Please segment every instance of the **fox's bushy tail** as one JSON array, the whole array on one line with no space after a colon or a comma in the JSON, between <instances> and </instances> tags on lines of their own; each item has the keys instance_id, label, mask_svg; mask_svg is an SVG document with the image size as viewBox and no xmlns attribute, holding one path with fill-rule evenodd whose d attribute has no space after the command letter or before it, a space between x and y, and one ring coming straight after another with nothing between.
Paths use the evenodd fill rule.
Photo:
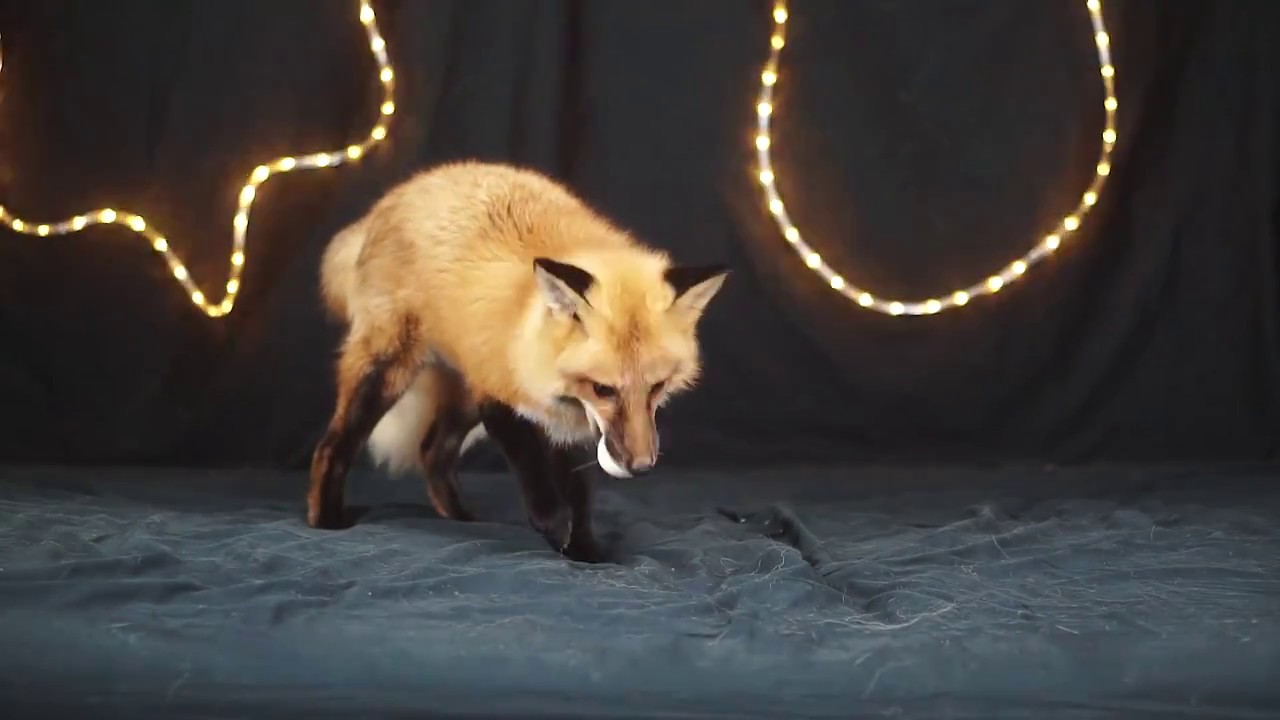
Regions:
<instances>
[{"instance_id":1,"label":"fox's bushy tail","mask_svg":"<svg viewBox=\"0 0 1280 720\"><path fill-rule=\"evenodd\" d=\"M444 391L440 386L439 370L430 367L420 372L408 389L379 421L368 438L367 449L376 465L385 467L394 476L413 469L422 470L422 445L441 411L448 411L439 404L450 400L441 399ZM483 424L477 423L463 438L458 452L461 458L478 442L487 437Z\"/></svg>"},{"instance_id":2,"label":"fox's bushy tail","mask_svg":"<svg viewBox=\"0 0 1280 720\"><path fill-rule=\"evenodd\" d=\"M334 236L325 250L321 260L320 275L321 292L324 303L333 317L347 321L351 320L349 312L351 295L356 281L356 265L366 237L366 222L362 219L342 229Z\"/></svg>"}]
</instances>

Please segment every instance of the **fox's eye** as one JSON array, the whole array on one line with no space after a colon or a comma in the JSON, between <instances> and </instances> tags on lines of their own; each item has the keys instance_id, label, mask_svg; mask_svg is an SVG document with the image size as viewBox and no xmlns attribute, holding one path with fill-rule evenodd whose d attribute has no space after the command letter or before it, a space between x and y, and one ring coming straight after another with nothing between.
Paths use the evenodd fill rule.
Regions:
<instances>
[{"instance_id":1,"label":"fox's eye","mask_svg":"<svg viewBox=\"0 0 1280 720\"><path fill-rule=\"evenodd\" d=\"M606 385L599 383L593 383L593 389L597 396L603 398L609 398L615 396L617 391L613 386Z\"/></svg>"}]
</instances>

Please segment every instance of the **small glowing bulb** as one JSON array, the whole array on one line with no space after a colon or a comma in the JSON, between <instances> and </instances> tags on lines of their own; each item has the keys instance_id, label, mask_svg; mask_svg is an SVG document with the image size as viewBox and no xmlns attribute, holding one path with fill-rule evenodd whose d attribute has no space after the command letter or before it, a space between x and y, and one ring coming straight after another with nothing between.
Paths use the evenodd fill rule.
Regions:
<instances>
[{"instance_id":1,"label":"small glowing bulb","mask_svg":"<svg viewBox=\"0 0 1280 720\"><path fill-rule=\"evenodd\" d=\"M1115 143L1117 137L1116 132L1112 129L1106 129L1103 133L1103 138L1106 143L1110 144Z\"/></svg>"},{"instance_id":2,"label":"small glowing bulb","mask_svg":"<svg viewBox=\"0 0 1280 720\"><path fill-rule=\"evenodd\" d=\"M227 281L226 287L226 291L230 294L234 294L238 292L239 284L239 279L233 278Z\"/></svg>"},{"instance_id":3,"label":"small glowing bulb","mask_svg":"<svg viewBox=\"0 0 1280 720\"><path fill-rule=\"evenodd\" d=\"M1017 275L1021 275L1025 273L1027 269L1027 263L1021 260L1018 260L1011 264L1011 269L1013 273Z\"/></svg>"},{"instance_id":4,"label":"small glowing bulb","mask_svg":"<svg viewBox=\"0 0 1280 720\"><path fill-rule=\"evenodd\" d=\"M241 192L239 200L241 206L247 206L253 201L256 195L256 190L254 186L250 185L246 185Z\"/></svg>"},{"instance_id":5,"label":"small glowing bulb","mask_svg":"<svg viewBox=\"0 0 1280 720\"><path fill-rule=\"evenodd\" d=\"M325 154L320 154L313 157L313 162L319 167L327 167L333 162L329 155Z\"/></svg>"},{"instance_id":6,"label":"small glowing bulb","mask_svg":"<svg viewBox=\"0 0 1280 720\"><path fill-rule=\"evenodd\" d=\"M1003 287L1004 283L1003 279L998 276L993 276L988 279L987 284L988 288L993 292L997 292Z\"/></svg>"},{"instance_id":7,"label":"small glowing bulb","mask_svg":"<svg viewBox=\"0 0 1280 720\"><path fill-rule=\"evenodd\" d=\"M1065 217L1062 223L1063 228L1069 231L1074 231L1079 228L1080 222L1079 220L1075 215Z\"/></svg>"},{"instance_id":8,"label":"small glowing bulb","mask_svg":"<svg viewBox=\"0 0 1280 720\"><path fill-rule=\"evenodd\" d=\"M816 253L809 253L806 257L806 263L810 268L817 269L822 263L820 255Z\"/></svg>"},{"instance_id":9,"label":"small glowing bulb","mask_svg":"<svg viewBox=\"0 0 1280 720\"><path fill-rule=\"evenodd\" d=\"M37 234L41 236L48 236L51 229L49 225L46 224L42 224L37 227Z\"/></svg>"},{"instance_id":10,"label":"small glowing bulb","mask_svg":"<svg viewBox=\"0 0 1280 720\"><path fill-rule=\"evenodd\" d=\"M1059 248L1061 243L1061 239L1059 235L1055 234L1049 234L1044 241L1044 245L1048 250L1053 251Z\"/></svg>"},{"instance_id":11,"label":"small glowing bulb","mask_svg":"<svg viewBox=\"0 0 1280 720\"><path fill-rule=\"evenodd\" d=\"M224 314L229 313L233 306L233 301L229 298L224 299L219 307L220 311Z\"/></svg>"},{"instance_id":12,"label":"small glowing bulb","mask_svg":"<svg viewBox=\"0 0 1280 720\"><path fill-rule=\"evenodd\" d=\"M181 265L176 265L172 271L175 278L181 281L187 279L189 275L185 267Z\"/></svg>"},{"instance_id":13,"label":"small glowing bulb","mask_svg":"<svg viewBox=\"0 0 1280 720\"><path fill-rule=\"evenodd\" d=\"M248 222L248 217L244 212L240 212L234 217L233 224L236 230L243 231L247 228Z\"/></svg>"},{"instance_id":14,"label":"small glowing bulb","mask_svg":"<svg viewBox=\"0 0 1280 720\"><path fill-rule=\"evenodd\" d=\"M874 302L874 298L869 294L864 292L859 295L858 300L859 304L865 307L871 306Z\"/></svg>"},{"instance_id":15,"label":"small glowing bulb","mask_svg":"<svg viewBox=\"0 0 1280 720\"><path fill-rule=\"evenodd\" d=\"M11 224L11 227L16 231L21 232L25 229L25 224L22 220L18 219L14 219Z\"/></svg>"},{"instance_id":16,"label":"small glowing bulb","mask_svg":"<svg viewBox=\"0 0 1280 720\"><path fill-rule=\"evenodd\" d=\"M958 291L953 295L952 299L955 304L959 306L963 306L969 301L970 297L968 293L964 291Z\"/></svg>"},{"instance_id":17,"label":"small glowing bulb","mask_svg":"<svg viewBox=\"0 0 1280 720\"><path fill-rule=\"evenodd\" d=\"M372 38L371 47L374 52L379 53L383 52L385 49L385 40L380 36Z\"/></svg>"},{"instance_id":18,"label":"small glowing bulb","mask_svg":"<svg viewBox=\"0 0 1280 720\"><path fill-rule=\"evenodd\" d=\"M942 306L940 301L936 299L929 299L924 306L927 313L932 314L939 312Z\"/></svg>"},{"instance_id":19,"label":"small glowing bulb","mask_svg":"<svg viewBox=\"0 0 1280 720\"><path fill-rule=\"evenodd\" d=\"M296 159L292 157L286 157L278 160L278 167L285 171L291 171L296 165Z\"/></svg>"},{"instance_id":20,"label":"small glowing bulb","mask_svg":"<svg viewBox=\"0 0 1280 720\"><path fill-rule=\"evenodd\" d=\"M352 145L347 148L347 154L349 158L353 159L357 159L361 156L363 151L361 147L356 145Z\"/></svg>"},{"instance_id":21,"label":"small glowing bulb","mask_svg":"<svg viewBox=\"0 0 1280 720\"><path fill-rule=\"evenodd\" d=\"M251 176L251 179L254 184L260 184L266 181L270 174L270 170L268 167L259 165L253 172Z\"/></svg>"},{"instance_id":22,"label":"small glowing bulb","mask_svg":"<svg viewBox=\"0 0 1280 720\"><path fill-rule=\"evenodd\" d=\"M781 200L775 198L770 201L769 206L770 211L776 214L780 214L784 208L783 204Z\"/></svg>"},{"instance_id":23,"label":"small glowing bulb","mask_svg":"<svg viewBox=\"0 0 1280 720\"><path fill-rule=\"evenodd\" d=\"M383 115L392 115L395 111L395 103L389 100L383 103L381 107L381 111Z\"/></svg>"},{"instance_id":24,"label":"small glowing bulb","mask_svg":"<svg viewBox=\"0 0 1280 720\"><path fill-rule=\"evenodd\" d=\"M1096 43L1099 47L1107 47L1109 43L1109 35L1105 32L1098 32L1095 37Z\"/></svg>"},{"instance_id":25,"label":"small glowing bulb","mask_svg":"<svg viewBox=\"0 0 1280 720\"><path fill-rule=\"evenodd\" d=\"M775 49L780 49L784 47L785 42L784 38L780 35L774 34L771 39L771 46Z\"/></svg>"},{"instance_id":26,"label":"small glowing bulb","mask_svg":"<svg viewBox=\"0 0 1280 720\"><path fill-rule=\"evenodd\" d=\"M759 178L761 183L767 185L772 184L774 180L774 173L770 170L766 169L759 172Z\"/></svg>"},{"instance_id":27,"label":"small glowing bulb","mask_svg":"<svg viewBox=\"0 0 1280 720\"><path fill-rule=\"evenodd\" d=\"M777 73L771 70L766 70L761 74L762 82L767 86L771 86L775 84L777 80Z\"/></svg>"},{"instance_id":28,"label":"small glowing bulb","mask_svg":"<svg viewBox=\"0 0 1280 720\"><path fill-rule=\"evenodd\" d=\"M202 292L198 290L191 293L191 298L194 303L198 305L205 305L205 298Z\"/></svg>"},{"instance_id":29,"label":"small glowing bulb","mask_svg":"<svg viewBox=\"0 0 1280 720\"><path fill-rule=\"evenodd\" d=\"M1110 171L1110 164L1104 161L1098 164L1097 169L1097 174L1103 176L1109 175Z\"/></svg>"},{"instance_id":30,"label":"small glowing bulb","mask_svg":"<svg viewBox=\"0 0 1280 720\"><path fill-rule=\"evenodd\" d=\"M829 282L831 287L837 290L841 289L845 286L845 282L842 277L837 275L832 277Z\"/></svg>"},{"instance_id":31,"label":"small glowing bulb","mask_svg":"<svg viewBox=\"0 0 1280 720\"><path fill-rule=\"evenodd\" d=\"M1118 102L1117 98L1113 97L1107 97L1104 103L1105 108L1110 111L1115 111L1118 107Z\"/></svg>"},{"instance_id":32,"label":"small glowing bulb","mask_svg":"<svg viewBox=\"0 0 1280 720\"><path fill-rule=\"evenodd\" d=\"M1109 65L1104 65L1101 69L1101 73L1103 77L1110 78L1114 76L1115 71L1113 66L1108 64Z\"/></svg>"},{"instance_id":33,"label":"small glowing bulb","mask_svg":"<svg viewBox=\"0 0 1280 720\"><path fill-rule=\"evenodd\" d=\"M380 74L380 78L382 82L387 83L391 82L394 77L394 72L390 67L386 67L381 70Z\"/></svg>"},{"instance_id":34,"label":"small glowing bulb","mask_svg":"<svg viewBox=\"0 0 1280 720\"><path fill-rule=\"evenodd\" d=\"M770 138L766 135L759 135L756 139L756 147L760 150L765 150L769 148L771 144Z\"/></svg>"},{"instance_id":35,"label":"small glowing bulb","mask_svg":"<svg viewBox=\"0 0 1280 720\"><path fill-rule=\"evenodd\" d=\"M245 259L243 252L237 251L231 255L231 261L233 265L238 266L243 266Z\"/></svg>"},{"instance_id":36,"label":"small glowing bulb","mask_svg":"<svg viewBox=\"0 0 1280 720\"><path fill-rule=\"evenodd\" d=\"M161 252L167 252L169 246L166 239L162 237L158 237L153 242L153 247L156 251Z\"/></svg>"},{"instance_id":37,"label":"small glowing bulb","mask_svg":"<svg viewBox=\"0 0 1280 720\"><path fill-rule=\"evenodd\" d=\"M800 234L797 228L793 226L789 226L784 230L784 235L787 240L792 243L798 242L800 239Z\"/></svg>"},{"instance_id":38,"label":"small glowing bulb","mask_svg":"<svg viewBox=\"0 0 1280 720\"><path fill-rule=\"evenodd\" d=\"M117 213L111 209L104 209L99 215L100 220L105 223L111 223L115 221L117 217Z\"/></svg>"},{"instance_id":39,"label":"small glowing bulb","mask_svg":"<svg viewBox=\"0 0 1280 720\"><path fill-rule=\"evenodd\" d=\"M1088 9L1093 12L1098 12L1100 9L1100 4L1099 0L1088 0L1087 5Z\"/></svg>"},{"instance_id":40,"label":"small glowing bulb","mask_svg":"<svg viewBox=\"0 0 1280 720\"><path fill-rule=\"evenodd\" d=\"M146 222L141 216L133 216L127 221L130 228L138 232L142 232L146 227Z\"/></svg>"},{"instance_id":41,"label":"small glowing bulb","mask_svg":"<svg viewBox=\"0 0 1280 720\"><path fill-rule=\"evenodd\" d=\"M1089 191L1084 194L1083 198L1083 202L1088 206L1092 206L1096 204L1098 198L1096 193L1092 191Z\"/></svg>"},{"instance_id":42,"label":"small glowing bulb","mask_svg":"<svg viewBox=\"0 0 1280 720\"><path fill-rule=\"evenodd\" d=\"M81 216L77 216L72 220L71 225L74 230L82 230L87 224L87 218Z\"/></svg>"},{"instance_id":43,"label":"small glowing bulb","mask_svg":"<svg viewBox=\"0 0 1280 720\"><path fill-rule=\"evenodd\" d=\"M376 140L384 140L388 132L384 126L378 125L371 130L371 137Z\"/></svg>"},{"instance_id":44,"label":"small glowing bulb","mask_svg":"<svg viewBox=\"0 0 1280 720\"><path fill-rule=\"evenodd\" d=\"M762 116L769 116L772 112L772 107L770 103L766 102L762 102L758 104L757 109L758 114Z\"/></svg>"},{"instance_id":45,"label":"small glowing bulb","mask_svg":"<svg viewBox=\"0 0 1280 720\"><path fill-rule=\"evenodd\" d=\"M901 302L895 301L890 304L889 309L891 314L896 315L901 315L905 310L904 306Z\"/></svg>"},{"instance_id":46,"label":"small glowing bulb","mask_svg":"<svg viewBox=\"0 0 1280 720\"><path fill-rule=\"evenodd\" d=\"M360 10L360 21L364 24L368 24L374 21L374 10L367 4L362 4Z\"/></svg>"}]
</instances>

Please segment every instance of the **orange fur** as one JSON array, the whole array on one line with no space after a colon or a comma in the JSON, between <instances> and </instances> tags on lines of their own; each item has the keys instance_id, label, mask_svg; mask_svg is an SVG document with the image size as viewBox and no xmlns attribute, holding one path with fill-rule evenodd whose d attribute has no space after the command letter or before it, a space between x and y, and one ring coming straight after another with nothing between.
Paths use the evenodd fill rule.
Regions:
<instances>
[{"instance_id":1,"label":"orange fur","mask_svg":"<svg viewBox=\"0 0 1280 720\"><path fill-rule=\"evenodd\" d=\"M449 368L462 378L462 393L451 402L471 418L479 401L499 401L539 424L554 444L587 444L605 433L623 456L656 462L658 449L652 410L667 398L694 385L701 371L696 335L697 322L724 280L725 272L709 272L681 294L667 279L672 263L667 254L642 244L595 212L560 184L533 171L497 164L461 161L422 172L392 189L361 218L334 236L321 262L322 295L330 314L348 324L340 375L338 419L358 368L391 361L386 390L391 407L381 412L370 442L374 455L398 468L411 463L422 434L443 407L427 368ZM539 257L585 270L595 280L581 297L569 293L559 277L534 270ZM602 384L617 390L606 398L594 391ZM398 447L390 423L404 428Z\"/></svg>"}]
</instances>

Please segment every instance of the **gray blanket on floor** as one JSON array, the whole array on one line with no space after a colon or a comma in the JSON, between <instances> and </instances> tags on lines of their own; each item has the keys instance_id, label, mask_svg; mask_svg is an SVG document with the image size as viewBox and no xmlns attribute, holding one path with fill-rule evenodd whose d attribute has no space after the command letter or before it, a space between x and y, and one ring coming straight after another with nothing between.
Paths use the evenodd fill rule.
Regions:
<instances>
[{"instance_id":1,"label":"gray blanket on floor","mask_svg":"<svg viewBox=\"0 0 1280 720\"><path fill-rule=\"evenodd\" d=\"M70 709L79 717L463 716L492 717L971 717L1145 717L1165 709L1208 718L1257 717L1280 700L1280 491L1274 470L1099 469L1090 471L777 469L727 473L665 471L642 481L601 480L596 523L612 562L593 566L565 562L526 526L513 480L502 473L463 476L464 498L482 521L465 524L438 519L428 508L420 482L354 475L348 500L369 509L353 530L311 531L300 521L306 475L197 470L0 469L0 703L12 718Z\"/></svg>"}]
</instances>

